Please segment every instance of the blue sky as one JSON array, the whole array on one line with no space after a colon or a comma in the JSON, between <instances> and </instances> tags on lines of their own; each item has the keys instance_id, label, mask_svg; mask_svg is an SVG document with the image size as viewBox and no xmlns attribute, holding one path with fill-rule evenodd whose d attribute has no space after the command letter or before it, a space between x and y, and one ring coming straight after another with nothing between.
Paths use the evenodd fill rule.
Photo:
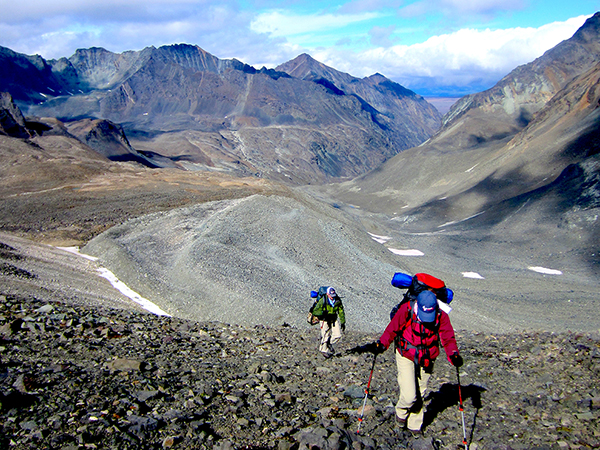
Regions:
<instances>
[{"instance_id":1,"label":"blue sky","mask_svg":"<svg viewBox=\"0 0 600 450\"><path fill-rule=\"evenodd\" d=\"M573 34L589 16L600 10L600 0L353 0L349 1L199 0L22 0L0 0L0 45L28 55L39 54L47 59L71 56L77 48L99 46L116 53L176 43L194 44L222 59L235 58L257 67L274 67L304 53L338 70L360 77L379 73L425 96L459 96L487 89L517 66L531 61Z\"/></svg>"}]
</instances>

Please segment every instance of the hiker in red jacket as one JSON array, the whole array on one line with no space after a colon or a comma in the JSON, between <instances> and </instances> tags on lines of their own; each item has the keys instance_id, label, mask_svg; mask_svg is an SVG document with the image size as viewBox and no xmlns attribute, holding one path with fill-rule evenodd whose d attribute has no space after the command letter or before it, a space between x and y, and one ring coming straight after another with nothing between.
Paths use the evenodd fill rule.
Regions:
<instances>
[{"instance_id":1,"label":"hiker in red jacket","mask_svg":"<svg viewBox=\"0 0 600 450\"><path fill-rule=\"evenodd\" d=\"M461 366L463 362L458 350L453 328L447 313L440 310L434 293L426 289L418 295L416 301L412 300L401 305L378 341L367 345L369 351L375 354L383 353L395 340L396 352L396 360L398 371L398 381L400 389L399 399L396 405L396 419L401 428L407 427L410 432L414 435L422 434L421 428L423 423L423 399L432 370L434 361L439 354L439 341L441 343L451 364L457 367Z\"/></svg>"}]
</instances>

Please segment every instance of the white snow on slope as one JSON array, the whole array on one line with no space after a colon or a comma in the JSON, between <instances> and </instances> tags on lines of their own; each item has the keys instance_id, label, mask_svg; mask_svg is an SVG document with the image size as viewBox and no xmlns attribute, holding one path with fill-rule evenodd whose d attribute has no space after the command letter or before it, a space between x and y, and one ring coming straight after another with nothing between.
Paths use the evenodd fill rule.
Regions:
<instances>
[{"instance_id":1,"label":"white snow on slope","mask_svg":"<svg viewBox=\"0 0 600 450\"><path fill-rule=\"evenodd\" d=\"M451 221L440 225L436 228L442 228L451 225L467 221L480 215L484 214L487 211L483 211L468 217L467 218L455 221Z\"/></svg>"},{"instance_id":2,"label":"white snow on slope","mask_svg":"<svg viewBox=\"0 0 600 450\"><path fill-rule=\"evenodd\" d=\"M376 235L371 233L367 233L371 236L372 239L381 244L383 244L389 240L391 239L391 237L383 236Z\"/></svg>"},{"instance_id":3,"label":"white snow on slope","mask_svg":"<svg viewBox=\"0 0 600 450\"><path fill-rule=\"evenodd\" d=\"M98 271L102 277L106 279L118 290L124 295L138 304L148 311L160 316L171 316L165 312L159 307L150 301L142 297L123 283L109 270L105 268L99 268Z\"/></svg>"},{"instance_id":4,"label":"white snow on slope","mask_svg":"<svg viewBox=\"0 0 600 450\"><path fill-rule=\"evenodd\" d=\"M528 269L536 272L545 274L554 275L562 275L562 271L553 269L543 268L545 267L533 266L529 266Z\"/></svg>"},{"instance_id":5,"label":"white snow on slope","mask_svg":"<svg viewBox=\"0 0 600 450\"><path fill-rule=\"evenodd\" d=\"M61 250L69 252L81 257L88 259L92 261L97 261L98 258L88 255L80 253L78 247L55 247Z\"/></svg>"},{"instance_id":6,"label":"white snow on slope","mask_svg":"<svg viewBox=\"0 0 600 450\"><path fill-rule=\"evenodd\" d=\"M467 278L478 279L483 279L485 278L478 273L476 272L462 272L463 277Z\"/></svg>"},{"instance_id":7,"label":"white snow on slope","mask_svg":"<svg viewBox=\"0 0 600 450\"><path fill-rule=\"evenodd\" d=\"M142 297L117 278L110 270L102 267L97 269L100 275L101 276L109 281L114 288L116 289L146 310L157 315L164 316L170 316L154 303ZM88 255L80 253L78 247L55 247L59 249L96 262L98 258Z\"/></svg>"},{"instance_id":8,"label":"white snow on slope","mask_svg":"<svg viewBox=\"0 0 600 450\"><path fill-rule=\"evenodd\" d=\"M424 256L424 253L419 250L415 249L411 249L403 250L398 249L388 248L388 250L397 255L404 256Z\"/></svg>"}]
</instances>

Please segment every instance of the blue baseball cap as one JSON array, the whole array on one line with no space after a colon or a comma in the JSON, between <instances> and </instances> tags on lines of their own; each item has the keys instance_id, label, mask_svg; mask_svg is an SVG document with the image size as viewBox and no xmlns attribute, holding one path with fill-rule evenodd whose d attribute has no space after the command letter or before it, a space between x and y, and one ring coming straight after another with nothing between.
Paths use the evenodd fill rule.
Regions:
<instances>
[{"instance_id":1,"label":"blue baseball cap","mask_svg":"<svg viewBox=\"0 0 600 450\"><path fill-rule=\"evenodd\" d=\"M430 323L435 321L438 306L437 299L434 293L426 289L417 296L417 316L420 321L426 323Z\"/></svg>"}]
</instances>

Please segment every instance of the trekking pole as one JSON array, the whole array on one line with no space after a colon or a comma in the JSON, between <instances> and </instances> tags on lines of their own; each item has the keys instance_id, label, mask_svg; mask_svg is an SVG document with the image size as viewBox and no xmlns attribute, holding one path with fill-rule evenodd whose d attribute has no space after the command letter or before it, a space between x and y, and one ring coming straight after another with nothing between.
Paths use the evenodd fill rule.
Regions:
<instances>
[{"instance_id":1,"label":"trekking pole","mask_svg":"<svg viewBox=\"0 0 600 450\"><path fill-rule=\"evenodd\" d=\"M367 386L365 390L365 395L363 403L362 408L361 414L358 420L358 428L356 434L359 434L360 432L361 425L363 420L364 412L369 392L375 365L377 355L375 353L374 356L371 369L369 378Z\"/></svg>"},{"instance_id":2,"label":"trekking pole","mask_svg":"<svg viewBox=\"0 0 600 450\"><path fill-rule=\"evenodd\" d=\"M458 382L459 406L459 409L461 413L462 422L463 436L463 442L462 442L465 447L465 450L468 450L468 444L466 438L465 422L463 405L462 401L461 386L460 380L459 369L460 368L456 367L457 378Z\"/></svg>"}]
</instances>

